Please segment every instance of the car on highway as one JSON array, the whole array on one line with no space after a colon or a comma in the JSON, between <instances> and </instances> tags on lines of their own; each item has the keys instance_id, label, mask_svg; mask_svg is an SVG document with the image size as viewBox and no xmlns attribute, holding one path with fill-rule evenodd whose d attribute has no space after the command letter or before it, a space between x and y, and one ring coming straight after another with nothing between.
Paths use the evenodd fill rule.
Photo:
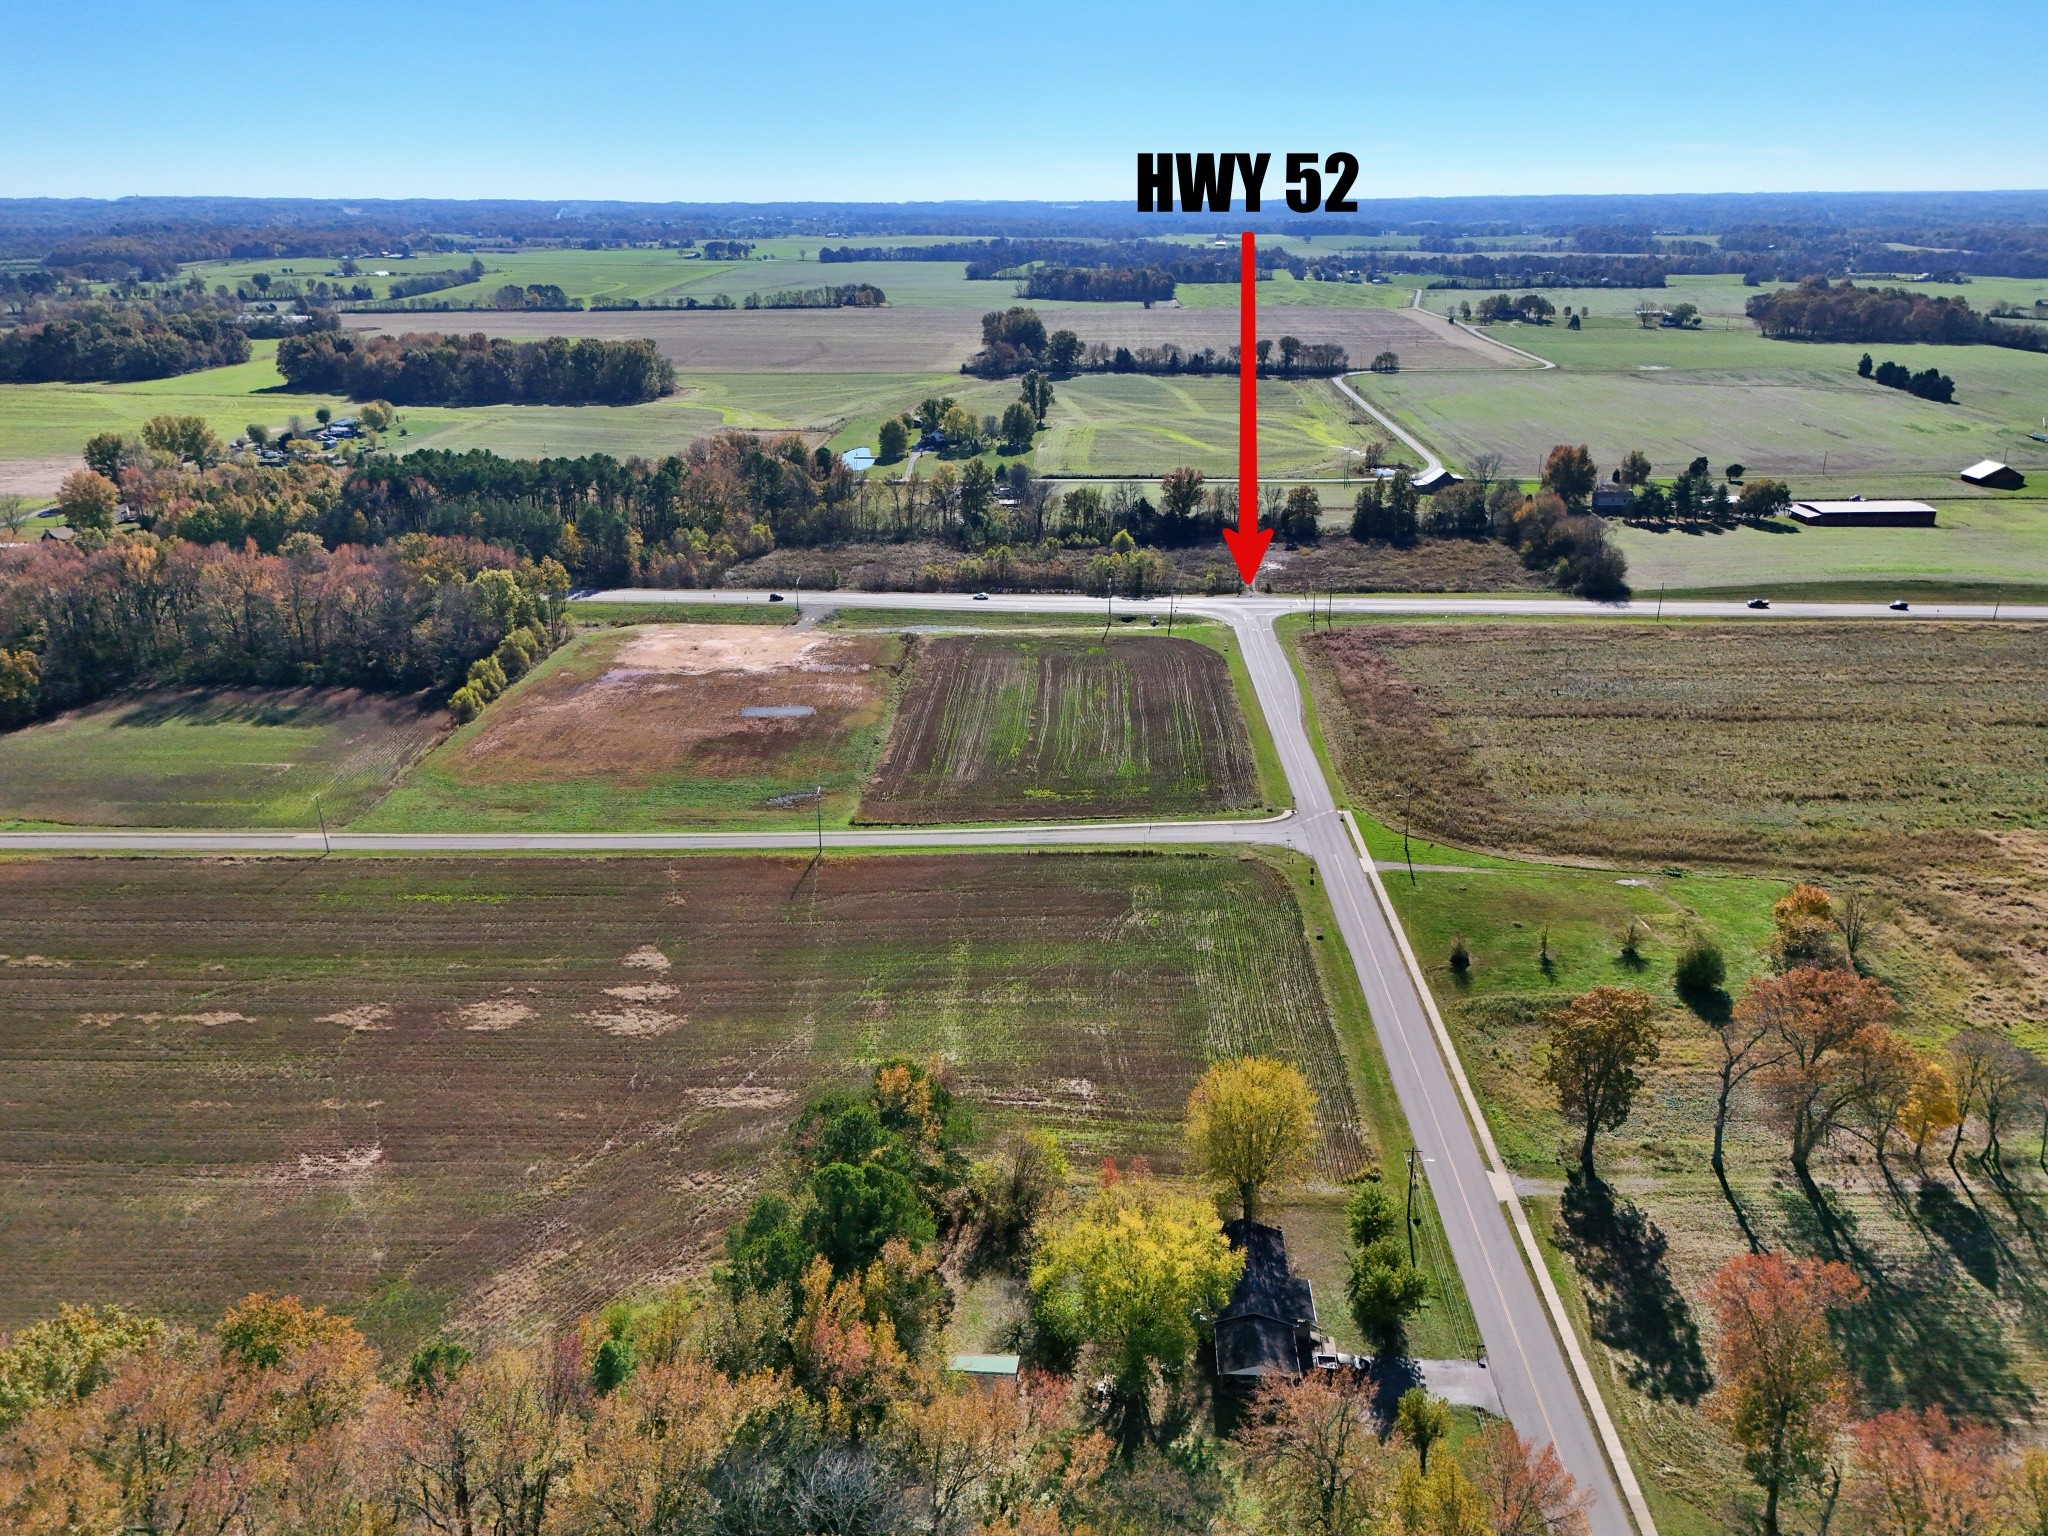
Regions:
<instances>
[{"instance_id":1,"label":"car on highway","mask_svg":"<svg viewBox=\"0 0 2048 1536\"><path fill-rule=\"evenodd\" d=\"M785 601L784 596L778 592L771 592L768 596L768 602L773 603L779 603Z\"/></svg>"},{"instance_id":2,"label":"car on highway","mask_svg":"<svg viewBox=\"0 0 2048 1536\"><path fill-rule=\"evenodd\" d=\"M1761 610L1770 608L1770 601L1766 598L1758 597L1749 600L1746 606L1751 609Z\"/></svg>"},{"instance_id":3,"label":"car on highway","mask_svg":"<svg viewBox=\"0 0 2048 1536\"><path fill-rule=\"evenodd\" d=\"M978 592L973 595L972 601L989 601L989 595L985 592Z\"/></svg>"},{"instance_id":4,"label":"car on highway","mask_svg":"<svg viewBox=\"0 0 2048 1536\"><path fill-rule=\"evenodd\" d=\"M1888 606L1892 611L1899 612L1904 612L1909 611L1909 603L1905 600L1901 599L1892 601Z\"/></svg>"}]
</instances>

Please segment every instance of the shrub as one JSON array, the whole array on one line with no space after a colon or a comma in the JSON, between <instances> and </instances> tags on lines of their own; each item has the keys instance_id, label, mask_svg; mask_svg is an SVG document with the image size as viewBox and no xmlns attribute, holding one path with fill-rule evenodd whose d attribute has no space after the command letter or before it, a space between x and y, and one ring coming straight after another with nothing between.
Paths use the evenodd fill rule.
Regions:
<instances>
[{"instance_id":1,"label":"shrub","mask_svg":"<svg viewBox=\"0 0 2048 1536\"><path fill-rule=\"evenodd\" d=\"M1706 935L1696 932L1689 939L1678 957L1675 968L1675 987L1680 996L1698 996L1709 995L1723 987L1726 979L1726 968L1723 954L1717 943Z\"/></svg>"},{"instance_id":2,"label":"shrub","mask_svg":"<svg viewBox=\"0 0 2048 1536\"><path fill-rule=\"evenodd\" d=\"M508 683L504 669L494 657L484 657L472 663L468 671L467 680L468 686L475 687L485 703L501 694Z\"/></svg>"},{"instance_id":3,"label":"shrub","mask_svg":"<svg viewBox=\"0 0 2048 1536\"><path fill-rule=\"evenodd\" d=\"M472 684L464 684L451 695L448 702L448 708L458 723L466 723L480 714L488 701Z\"/></svg>"},{"instance_id":4,"label":"shrub","mask_svg":"<svg viewBox=\"0 0 2048 1536\"><path fill-rule=\"evenodd\" d=\"M1449 964L1452 971L1462 977L1470 971L1471 958L1464 939L1461 934L1454 941L1449 957Z\"/></svg>"}]
</instances>

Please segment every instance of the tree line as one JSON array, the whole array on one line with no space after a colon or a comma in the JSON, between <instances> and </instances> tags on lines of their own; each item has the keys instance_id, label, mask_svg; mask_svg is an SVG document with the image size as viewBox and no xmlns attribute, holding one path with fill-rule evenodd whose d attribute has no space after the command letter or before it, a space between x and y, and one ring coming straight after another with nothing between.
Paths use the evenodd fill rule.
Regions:
<instances>
[{"instance_id":1,"label":"tree line","mask_svg":"<svg viewBox=\"0 0 2048 1536\"><path fill-rule=\"evenodd\" d=\"M1917 343L1951 345L1985 344L2032 350L2048 349L2048 335L2028 326L2003 325L1975 311L1962 296L1936 295L1894 288L1865 288L1846 281L1831 285L1825 278L1812 278L1796 287L1758 294L1747 300L1745 311L1766 337L1800 341Z\"/></svg>"},{"instance_id":2,"label":"tree line","mask_svg":"<svg viewBox=\"0 0 2048 1536\"><path fill-rule=\"evenodd\" d=\"M801 289L781 290L767 294L749 293L740 306L748 310L759 309L865 307L878 307L887 303L886 294L877 286L866 282Z\"/></svg>"},{"instance_id":3,"label":"tree line","mask_svg":"<svg viewBox=\"0 0 2048 1536\"><path fill-rule=\"evenodd\" d=\"M552 337L528 343L476 335L409 334L393 337L342 332L286 337L278 348L277 367L294 390L339 393L360 400L387 400L396 404L480 405L501 403L625 405L644 402L674 392L675 370L650 341Z\"/></svg>"},{"instance_id":4,"label":"tree line","mask_svg":"<svg viewBox=\"0 0 2048 1536\"><path fill-rule=\"evenodd\" d=\"M960 370L983 378L999 378L1041 370L1056 378L1079 372L1168 374L1233 374L1238 366L1238 349L1186 349L1171 343L1156 347L1111 346L1104 343L1086 343L1071 329L1048 330L1036 311L1023 305L984 313L982 320L982 347ZM1261 377L1325 377L1349 371L1348 351L1338 343L1308 343L1289 335L1257 343L1256 368Z\"/></svg>"},{"instance_id":5,"label":"tree line","mask_svg":"<svg viewBox=\"0 0 2048 1536\"><path fill-rule=\"evenodd\" d=\"M1953 379L1932 366L1916 373L1905 366L1889 360L1874 366L1871 354L1865 353L1859 361L1857 371L1859 377L1869 378L1886 387L1902 390L1917 397L1944 403L1953 403L1955 384Z\"/></svg>"},{"instance_id":6,"label":"tree line","mask_svg":"<svg viewBox=\"0 0 2048 1536\"><path fill-rule=\"evenodd\" d=\"M310 531L288 534L279 553L138 532L34 547L25 556L0 564L0 721L12 725L100 699L127 687L169 684L328 685L403 692L456 689L477 660L494 655L517 630L529 655L561 638L568 578L558 565L537 566L477 540L420 536L380 548L328 548Z\"/></svg>"},{"instance_id":7,"label":"tree line","mask_svg":"<svg viewBox=\"0 0 2048 1536\"><path fill-rule=\"evenodd\" d=\"M97 300L43 307L29 323L0 332L0 383L78 382L126 382L164 377L247 361L250 352L248 329L235 323L235 311L204 300L120 303Z\"/></svg>"}]
</instances>

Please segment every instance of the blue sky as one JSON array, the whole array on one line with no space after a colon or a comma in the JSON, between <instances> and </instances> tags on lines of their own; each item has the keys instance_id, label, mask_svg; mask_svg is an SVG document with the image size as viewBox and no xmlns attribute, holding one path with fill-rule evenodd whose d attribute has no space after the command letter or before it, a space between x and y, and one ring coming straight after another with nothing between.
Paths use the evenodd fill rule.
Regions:
<instances>
[{"instance_id":1,"label":"blue sky","mask_svg":"<svg viewBox=\"0 0 2048 1536\"><path fill-rule=\"evenodd\" d=\"M999 4L828 5L800 0L458 4L421 0L275 8L168 0L32 0L10 8L0 81L0 195L228 194L757 200L1130 197L1136 150L1353 150L1365 164L1357 195L2037 187L2048 184L2048 122L2031 85L2045 14L2016 0L1942 5L1744 0L1702 5L1456 0L1437 5Z\"/></svg>"}]
</instances>

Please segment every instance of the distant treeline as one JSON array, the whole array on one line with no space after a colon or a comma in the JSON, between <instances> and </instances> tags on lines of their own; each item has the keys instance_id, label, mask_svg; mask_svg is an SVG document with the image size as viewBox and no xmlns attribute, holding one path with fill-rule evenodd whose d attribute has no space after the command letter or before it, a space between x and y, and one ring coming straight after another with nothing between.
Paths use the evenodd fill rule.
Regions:
<instances>
[{"instance_id":1,"label":"distant treeline","mask_svg":"<svg viewBox=\"0 0 2048 1536\"><path fill-rule=\"evenodd\" d=\"M0 333L0 382L18 383L146 380L247 361L250 349L247 331L235 323L234 312L202 299L183 305L93 302L64 306L46 318Z\"/></svg>"},{"instance_id":2,"label":"distant treeline","mask_svg":"<svg viewBox=\"0 0 2048 1536\"><path fill-rule=\"evenodd\" d=\"M960 371L986 378L1001 378L1042 370L1056 377L1078 372L1162 374L1200 374L1236 372L1238 350L1184 349L1176 345L1137 348L1085 342L1071 329L1048 331L1035 309L1014 305L1006 311L989 311L982 316L983 347ZM1279 338L1277 349L1271 339L1258 344L1257 365L1260 376L1291 377L1327 376L1349 371L1348 354L1341 345L1305 343L1290 335Z\"/></svg>"},{"instance_id":3,"label":"distant treeline","mask_svg":"<svg viewBox=\"0 0 2048 1536\"><path fill-rule=\"evenodd\" d=\"M1440 289L1481 289L1579 287L1660 288L1666 286L1666 274L1676 269L1673 262L1651 258L1614 258L1545 253L1458 257L1422 257L1402 260L1404 269L1443 274L1428 286Z\"/></svg>"},{"instance_id":4,"label":"distant treeline","mask_svg":"<svg viewBox=\"0 0 2048 1536\"><path fill-rule=\"evenodd\" d=\"M887 303L885 291L872 284L858 283L797 290L782 290L767 294L749 293L740 307L747 309L798 309L852 307L878 307Z\"/></svg>"},{"instance_id":5,"label":"distant treeline","mask_svg":"<svg viewBox=\"0 0 2048 1536\"><path fill-rule=\"evenodd\" d=\"M1093 342L1084 348L1077 368L1083 372L1162 374L1236 374L1239 350L1183 349L1174 344L1135 348ZM1255 368L1260 377L1325 377L1350 371L1347 349L1339 345L1304 343L1291 335L1280 338L1276 357L1272 340L1259 342Z\"/></svg>"},{"instance_id":6,"label":"distant treeline","mask_svg":"<svg viewBox=\"0 0 2048 1536\"><path fill-rule=\"evenodd\" d=\"M912 246L822 247L817 255L820 262L887 261L965 262L969 279L988 280L1022 267L1038 266L1117 271L1164 271L1180 282L1215 283L1238 281L1238 251L1223 251L1164 241L1016 240L998 238ZM1264 273L1287 264L1289 258L1275 248L1261 249L1257 262Z\"/></svg>"},{"instance_id":7,"label":"distant treeline","mask_svg":"<svg viewBox=\"0 0 2048 1536\"><path fill-rule=\"evenodd\" d=\"M635 404L673 392L675 372L650 341L553 337L525 343L476 335L407 334L399 337L323 333L285 338L278 347L278 368L294 390L342 393L359 400L385 400L397 404Z\"/></svg>"},{"instance_id":8,"label":"distant treeline","mask_svg":"<svg viewBox=\"0 0 2048 1536\"><path fill-rule=\"evenodd\" d=\"M1019 296L1033 299L1063 301L1142 301L1148 303L1172 298L1176 290L1176 278L1164 268L1070 268L1054 267L1035 270L1027 278Z\"/></svg>"},{"instance_id":9,"label":"distant treeline","mask_svg":"<svg viewBox=\"0 0 2048 1536\"><path fill-rule=\"evenodd\" d=\"M2048 335L2029 327L2001 325L1976 311L1960 296L1935 295L1893 288L1862 288L1846 281L1832 286L1824 279L1814 279L1795 288L1757 294L1749 299L1744 309L1766 337L1801 341L1966 344L1985 344L2032 350L2048 350Z\"/></svg>"},{"instance_id":10,"label":"distant treeline","mask_svg":"<svg viewBox=\"0 0 2048 1536\"><path fill-rule=\"evenodd\" d=\"M476 540L423 538L382 548L325 549L311 533L300 533L276 556L223 544L127 535L89 550L50 543L0 565L0 724L15 724L108 696L125 687L167 683L348 686L402 692L456 687L475 661L491 656L513 631L530 627L558 638L567 578L558 566L543 570Z\"/></svg>"},{"instance_id":11,"label":"distant treeline","mask_svg":"<svg viewBox=\"0 0 2048 1536\"><path fill-rule=\"evenodd\" d=\"M422 295L480 281L485 274L485 267L480 259L473 258L467 267L425 271L400 278L392 283L387 296L395 300Z\"/></svg>"}]
</instances>

